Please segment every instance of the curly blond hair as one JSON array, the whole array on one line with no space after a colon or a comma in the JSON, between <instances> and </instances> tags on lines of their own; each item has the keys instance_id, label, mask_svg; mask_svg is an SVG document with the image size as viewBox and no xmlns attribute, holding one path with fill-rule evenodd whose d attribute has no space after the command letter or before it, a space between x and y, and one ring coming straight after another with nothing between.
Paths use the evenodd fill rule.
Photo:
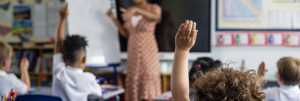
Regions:
<instances>
[{"instance_id":1,"label":"curly blond hair","mask_svg":"<svg viewBox=\"0 0 300 101\"><path fill-rule=\"evenodd\" d=\"M265 84L265 82L262 78L257 75L255 70L250 70L246 71L242 69L243 70L235 70L232 68L222 68L209 72L204 75L200 72L196 74L195 75L196 81L193 83L191 91L195 96L195 101L262 101L266 96L266 95L262 90L260 85Z\"/></svg>"}]
</instances>

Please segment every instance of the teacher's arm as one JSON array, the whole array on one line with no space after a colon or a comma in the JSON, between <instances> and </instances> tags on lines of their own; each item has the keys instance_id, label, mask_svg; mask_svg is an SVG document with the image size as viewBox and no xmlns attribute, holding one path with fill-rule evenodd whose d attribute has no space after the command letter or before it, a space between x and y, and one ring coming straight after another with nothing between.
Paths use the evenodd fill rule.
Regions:
<instances>
[{"instance_id":1,"label":"teacher's arm","mask_svg":"<svg viewBox=\"0 0 300 101\"><path fill-rule=\"evenodd\" d=\"M196 29L196 23L191 21L186 21L185 24L181 24L181 25L175 37L175 42L176 46L175 51L173 65L171 77L171 89L173 97L172 100L175 101L190 101L189 98L189 86L188 67L188 61L189 53L190 49L194 46L196 40L197 32L198 32Z\"/></svg>"},{"instance_id":2,"label":"teacher's arm","mask_svg":"<svg viewBox=\"0 0 300 101\"><path fill-rule=\"evenodd\" d=\"M135 14L135 13L143 15L146 19L153 21L160 21L161 19L161 7L160 9L159 5L155 4L153 6L153 10L151 12L144 9L143 9L136 7L132 7L127 10L123 8L119 9L123 12L126 13L126 12L130 12L131 14Z\"/></svg>"},{"instance_id":3,"label":"teacher's arm","mask_svg":"<svg viewBox=\"0 0 300 101\"><path fill-rule=\"evenodd\" d=\"M65 24L69 13L68 8L68 4L65 6L67 7L61 8L59 14L60 12L60 18L57 31L55 38L56 42L55 40L55 44L54 53L60 53L62 52L62 48L61 50L63 44L64 38L65 40L65 34L64 36L65 30Z\"/></svg>"},{"instance_id":4,"label":"teacher's arm","mask_svg":"<svg viewBox=\"0 0 300 101\"><path fill-rule=\"evenodd\" d=\"M127 38L129 36L129 32L123 27L119 20L115 18L113 13L112 10L113 9L109 9L107 13L107 14L109 17L115 24L118 28L122 36Z\"/></svg>"}]
</instances>

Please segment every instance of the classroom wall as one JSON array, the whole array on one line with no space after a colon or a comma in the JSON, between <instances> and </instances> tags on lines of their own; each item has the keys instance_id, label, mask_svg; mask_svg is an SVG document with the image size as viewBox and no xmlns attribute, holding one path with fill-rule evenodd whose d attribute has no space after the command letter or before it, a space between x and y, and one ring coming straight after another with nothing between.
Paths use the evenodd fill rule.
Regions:
<instances>
[{"instance_id":1,"label":"classroom wall","mask_svg":"<svg viewBox=\"0 0 300 101\"><path fill-rule=\"evenodd\" d=\"M11 13L11 19L10 21L4 20L6 21L0 21L0 25L3 26L11 28L14 26L12 25L13 19L13 5L20 5L20 2L19 4L18 0L0 0L0 4L3 4L8 2L9 1L10 3L10 5L8 11L7 11L0 9L0 13ZM0 40L2 40L12 43L19 43L20 41L20 39L16 36L13 35L11 30L7 35L4 36L0 35ZM32 7L31 12L31 19L32 21L33 22L34 17L34 12L32 11L33 9L33 5L37 2L34 0L23 0L23 4L26 5L30 5ZM50 39L50 37L32 37L31 36L30 41L39 42L48 42ZM42 0L42 3L46 3L50 1L60 1L58 0ZM49 33L51 34L55 33L54 31L53 33ZM35 33L34 33L32 34L37 34ZM50 34L48 33L47 33L48 35ZM33 23L32 22L32 25L33 25ZM46 15L46 12L45 13Z\"/></svg>"},{"instance_id":2,"label":"classroom wall","mask_svg":"<svg viewBox=\"0 0 300 101\"><path fill-rule=\"evenodd\" d=\"M259 65L262 61L265 61L267 69L269 69L269 70L265 78L266 80L271 81L276 81L277 66L276 65L277 61L281 58L285 56L292 56L299 57L300 59L300 47L286 47L266 46L237 46L221 47L217 47L216 45L216 41L215 37L217 32L215 30L215 0L212 0L212 13L211 41L211 54L213 59L218 59L226 63L232 63L233 61L232 67L237 68L241 66L242 64L242 60L244 60L246 64L244 64L247 69L252 69L257 70L257 69ZM163 63L163 62L167 63L168 68L167 72L171 73L173 60L162 60L159 62ZM121 67L118 69L121 71L126 70L126 60L123 60L122 63ZM190 69L190 65L194 62L193 61L189 61L189 67Z\"/></svg>"},{"instance_id":3,"label":"classroom wall","mask_svg":"<svg viewBox=\"0 0 300 101\"><path fill-rule=\"evenodd\" d=\"M212 17L211 38L211 53L213 58L215 59L219 59L222 61L231 61L236 62L236 66L241 66L241 63L243 59L245 62L245 67L249 69L253 69L257 70L257 69L259 65L262 61L265 61L267 69L269 69L269 70L265 78L266 79L270 81L274 81L276 80L276 76L277 70L276 63L281 57L288 56L292 56L299 57L300 59L300 48L298 47L288 47L260 46L236 46L222 47L218 47L216 46L216 42L215 35L216 37L215 24L215 0L212 0Z\"/></svg>"}]
</instances>

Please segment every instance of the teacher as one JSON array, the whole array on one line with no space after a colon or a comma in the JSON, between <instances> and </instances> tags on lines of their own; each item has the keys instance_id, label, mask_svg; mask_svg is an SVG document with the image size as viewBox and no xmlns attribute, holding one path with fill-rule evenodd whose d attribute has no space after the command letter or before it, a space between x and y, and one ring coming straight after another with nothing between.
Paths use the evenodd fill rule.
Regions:
<instances>
[{"instance_id":1,"label":"teacher","mask_svg":"<svg viewBox=\"0 0 300 101\"><path fill-rule=\"evenodd\" d=\"M122 17L124 21L124 25L120 25L122 24L114 17L111 8L107 13L110 19L115 23L119 30L122 36L128 37L128 44L127 51L128 55L127 62L127 71L125 93L125 97L126 101L132 101L151 100L160 95L161 93L161 82L159 70L159 65L158 48L154 33L155 31L156 24L160 22L161 16L161 9L159 5L155 4L150 4L145 0L132 0L137 4L127 9L121 8L120 10L123 12Z\"/></svg>"}]
</instances>

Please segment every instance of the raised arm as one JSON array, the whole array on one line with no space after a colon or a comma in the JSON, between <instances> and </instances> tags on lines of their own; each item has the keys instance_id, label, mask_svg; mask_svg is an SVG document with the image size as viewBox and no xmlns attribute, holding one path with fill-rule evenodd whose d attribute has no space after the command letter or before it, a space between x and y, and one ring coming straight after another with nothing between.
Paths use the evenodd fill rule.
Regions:
<instances>
[{"instance_id":1,"label":"raised arm","mask_svg":"<svg viewBox=\"0 0 300 101\"><path fill-rule=\"evenodd\" d=\"M21 69L21 81L25 83L27 87L26 93L28 93L28 91L29 91L31 86L30 81L29 73L28 72L29 64L28 59L24 58L24 60L23 58L20 65Z\"/></svg>"},{"instance_id":2,"label":"raised arm","mask_svg":"<svg viewBox=\"0 0 300 101\"><path fill-rule=\"evenodd\" d=\"M267 68L266 70L266 68L264 60L262 63L261 61L261 65L260 63L257 73L258 75L259 73L259 76L263 78L263 76L264 78L268 70Z\"/></svg>"},{"instance_id":3,"label":"raised arm","mask_svg":"<svg viewBox=\"0 0 300 101\"><path fill-rule=\"evenodd\" d=\"M190 49L194 46L196 39L197 36L196 23L191 21L186 21L185 24L182 24L179 29L176 35L175 40L176 45L174 58L172 71L171 78L171 88L173 97L172 100L175 101L189 101L189 86L188 67L188 58Z\"/></svg>"},{"instance_id":4,"label":"raised arm","mask_svg":"<svg viewBox=\"0 0 300 101\"><path fill-rule=\"evenodd\" d=\"M59 15L60 13L60 18L58 26L56 35L55 40L55 44L54 53L60 53L62 52L61 48L63 44L63 42L65 38L65 26L67 18L69 13L68 8L68 2L65 7L60 9Z\"/></svg>"},{"instance_id":5,"label":"raised arm","mask_svg":"<svg viewBox=\"0 0 300 101\"><path fill-rule=\"evenodd\" d=\"M113 9L109 9L107 13L107 14L109 17L115 24L118 28L122 36L126 37L126 39L129 35L129 32L125 29L119 21L119 20L115 18L113 13L112 10Z\"/></svg>"}]
</instances>

